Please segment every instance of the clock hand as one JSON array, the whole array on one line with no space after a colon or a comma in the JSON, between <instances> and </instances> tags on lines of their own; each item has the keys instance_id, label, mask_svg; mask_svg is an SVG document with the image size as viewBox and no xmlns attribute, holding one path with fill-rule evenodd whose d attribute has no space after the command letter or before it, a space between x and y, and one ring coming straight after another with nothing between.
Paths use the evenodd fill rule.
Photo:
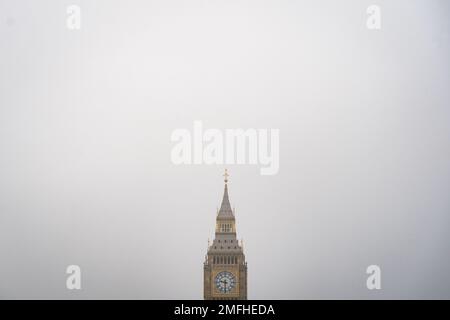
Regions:
<instances>
[{"instance_id":1,"label":"clock hand","mask_svg":"<svg viewBox=\"0 0 450 320\"><path fill-rule=\"evenodd\" d=\"M224 288L226 290L228 282L226 279L221 280L222 284L223 282Z\"/></svg>"}]
</instances>

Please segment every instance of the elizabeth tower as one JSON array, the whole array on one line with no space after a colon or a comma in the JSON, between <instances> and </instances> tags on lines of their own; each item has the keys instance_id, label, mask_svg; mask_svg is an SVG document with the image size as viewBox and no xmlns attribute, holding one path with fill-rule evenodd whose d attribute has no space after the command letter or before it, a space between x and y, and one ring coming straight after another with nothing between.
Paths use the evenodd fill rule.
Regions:
<instances>
[{"instance_id":1,"label":"elizabeth tower","mask_svg":"<svg viewBox=\"0 0 450 320\"><path fill-rule=\"evenodd\" d=\"M228 175L225 169L225 182L223 198L220 209L217 214L216 221L215 237L212 244L208 244L208 248L204 264L204 299L209 300L230 300L237 299L242 300L247 299L247 265L243 251L242 243L239 243L236 236L236 228L234 211L231 208L228 193Z\"/></svg>"}]
</instances>

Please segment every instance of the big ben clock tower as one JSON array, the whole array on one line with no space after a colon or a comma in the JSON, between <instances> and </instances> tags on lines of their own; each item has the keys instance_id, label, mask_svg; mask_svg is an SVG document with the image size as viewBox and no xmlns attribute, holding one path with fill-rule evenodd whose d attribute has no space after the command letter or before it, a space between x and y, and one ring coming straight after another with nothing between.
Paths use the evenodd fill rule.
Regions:
<instances>
[{"instance_id":1,"label":"big ben clock tower","mask_svg":"<svg viewBox=\"0 0 450 320\"><path fill-rule=\"evenodd\" d=\"M229 201L228 190L228 173L225 169L225 182L223 199L218 213L216 219L215 237L212 244L208 246L204 264L204 299L209 300L232 300L237 299L242 300L247 299L247 265L243 251L242 243L237 241L236 232L235 217Z\"/></svg>"}]
</instances>

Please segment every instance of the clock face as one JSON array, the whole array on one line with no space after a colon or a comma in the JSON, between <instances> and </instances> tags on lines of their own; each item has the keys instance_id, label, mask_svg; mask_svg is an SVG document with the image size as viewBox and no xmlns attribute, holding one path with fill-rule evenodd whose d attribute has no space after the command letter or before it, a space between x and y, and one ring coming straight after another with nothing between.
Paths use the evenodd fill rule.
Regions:
<instances>
[{"instance_id":1,"label":"clock face","mask_svg":"<svg viewBox=\"0 0 450 320\"><path fill-rule=\"evenodd\" d=\"M223 272L218 273L215 278L215 284L218 290L222 293L229 293L235 287L236 281L235 277L231 272L225 271L221 271Z\"/></svg>"}]
</instances>

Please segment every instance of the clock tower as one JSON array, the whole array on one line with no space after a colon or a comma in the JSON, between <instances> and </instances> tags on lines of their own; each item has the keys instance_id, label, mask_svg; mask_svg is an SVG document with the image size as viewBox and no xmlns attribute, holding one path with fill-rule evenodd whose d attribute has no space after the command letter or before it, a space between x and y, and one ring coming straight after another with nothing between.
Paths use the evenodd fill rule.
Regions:
<instances>
[{"instance_id":1,"label":"clock tower","mask_svg":"<svg viewBox=\"0 0 450 320\"><path fill-rule=\"evenodd\" d=\"M237 240L234 210L231 209L228 193L228 173L225 169L225 182L223 198L220 209L217 214L216 220L215 237L212 244L208 243L208 248L204 264L204 300L243 300L247 299L247 265L243 251L243 244Z\"/></svg>"}]
</instances>

